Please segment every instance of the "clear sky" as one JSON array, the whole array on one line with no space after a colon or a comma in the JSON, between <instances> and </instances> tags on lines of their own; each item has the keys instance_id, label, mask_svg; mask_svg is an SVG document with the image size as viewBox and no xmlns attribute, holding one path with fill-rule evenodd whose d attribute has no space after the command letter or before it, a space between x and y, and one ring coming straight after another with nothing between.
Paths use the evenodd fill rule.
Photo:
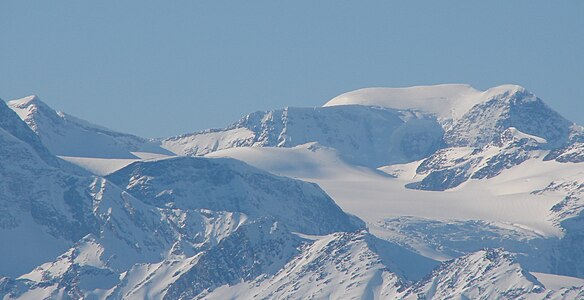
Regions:
<instances>
[{"instance_id":1,"label":"clear sky","mask_svg":"<svg viewBox=\"0 0 584 300\"><path fill-rule=\"evenodd\" d=\"M8 100L34 94L53 107L106 127L148 137L167 136L227 125L250 112L290 106L319 106L338 94L361 87L380 86L394 87L446 83L469 83L480 90L506 83L520 84L532 91L569 119L584 124L584 1L269 1L46 1L2 0L0 4L0 98Z\"/></svg>"}]
</instances>

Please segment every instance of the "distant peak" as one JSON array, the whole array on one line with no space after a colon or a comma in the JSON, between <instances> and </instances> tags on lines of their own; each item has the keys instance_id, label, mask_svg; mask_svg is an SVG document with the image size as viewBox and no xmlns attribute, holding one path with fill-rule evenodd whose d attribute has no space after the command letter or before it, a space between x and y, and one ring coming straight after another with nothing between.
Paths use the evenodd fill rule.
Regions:
<instances>
[{"instance_id":1,"label":"distant peak","mask_svg":"<svg viewBox=\"0 0 584 300\"><path fill-rule=\"evenodd\" d=\"M512 92L524 92L527 90L522 86L514 84L505 84L497 87L491 88L493 89L497 89L504 90Z\"/></svg>"},{"instance_id":2,"label":"distant peak","mask_svg":"<svg viewBox=\"0 0 584 300\"><path fill-rule=\"evenodd\" d=\"M31 95L26 97L9 101L8 104L9 106L22 109L28 107L32 105L37 106L42 105L47 106L44 102L43 103L37 95Z\"/></svg>"},{"instance_id":3,"label":"distant peak","mask_svg":"<svg viewBox=\"0 0 584 300\"><path fill-rule=\"evenodd\" d=\"M504 84L506 85L502 85L495 87L491 88L487 90L483 93L485 97L485 98L489 98L499 96L499 95L504 96L508 96L516 94L526 94L532 96L533 96L533 94L520 85L508 84Z\"/></svg>"},{"instance_id":4,"label":"distant peak","mask_svg":"<svg viewBox=\"0 0 584 300\"><path fill-rule=\"evenodd\" d=\"M39 97L35 95L31 95L23 98L12 100L7 103L12 110L17 113L20 118L27 123L27 124L34 132L38 134L38 123L39 119L44 119L57 120L60 118L57 112L45 103L41 101Z\"/></svg>"},{"instance_id":5,"label":"distant peak","mask_svg":"<svg viewBox=\"0 0 584 300\"><path fill-rule=\"evenodd\" d=\"M491 88L485 91L478 90L467 84L439 84L441 85L404 87L398 88L387 88L377 87L360 89L348 92L340 95L327 102L324 106L353 105L379 106L393 109L404 110L416 110L425 113L431 114L443 119L451 119L456 120L461 117L475 105L496 98L501 99L516 95L520 95L524 101L530 101L538 98L521 86L512 84L506 84Z\"/></svg>"},{"instance_id":6,"label":"distant peak","mask_svg":"<svg viewBox=\"0 0 584 300\"><path fill-rule=\"evenodd\" d=\"M41 99L36 95L32 95L22 98L18 99L9 101L8 103L10 106L14 106L23 107L28 106L35 103L41 102Z\"/></svg>"}]
</instances>

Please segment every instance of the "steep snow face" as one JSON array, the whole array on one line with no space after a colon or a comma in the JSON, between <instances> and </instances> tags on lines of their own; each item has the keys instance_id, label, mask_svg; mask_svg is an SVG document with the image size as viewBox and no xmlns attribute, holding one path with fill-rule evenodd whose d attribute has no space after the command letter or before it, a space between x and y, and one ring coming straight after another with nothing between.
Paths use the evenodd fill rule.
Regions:
<instances>
[{"instance_id":1,"label":"steep snow face","mask_svg":"<svg viewBox=\"0 0 584 300\"><path fill-rule=\"evenodd\" d=\"M470 254L446 263L435 270L429 278L416 284L405 293L404 298L409 299L512 299L523 298L530 295L534 296L539 295L537 298L541 299L545 298L545 287L532 275L525 271L521 267L514 259L511 254L501 249L489 249Z\"/></svg>"},{"instance_id":2,"label":"steep snow face","mask_svg":"<svg viewBox=\"0 0 584 300\"><path fill-rule=\"evenodd\" d=\"M159 147L158 142L148 140L131 135L119 133L87 122L61 112L55 111L35 96L30 96L24 98L11 101L8 104L33 131L39 136L43 143L53 154L61 156L105 158L138 158L130 152L148 152L169 155L173 154Z\"/></svg>"},{"instance_id":3,"label":"steep snow face","mask_svg":"<svg viewBox=\"0 0 584 300\"><path fill-rule=\"evenodd\" d=\"M101 269L110 273L118 273L113 277L118 278L120 273L138 263L155 263L174 253L191 254L213 247L222 239L238 228L247 219L244 215L236 213L173 209L159 209L144 203L122 192L122 190L101 178L96 178L87 191L92 199L92 212L90 216L95 222L97 229L76 240L72 247L54 260L41 265L31 272L19 278L39 282L66 280L70 277L77 277L81 267L86 267ZM69 283L69 288L75 289L74 283Z\"/></svg>"},{"instance_id":4,"label":"steep snow face","mask_svg":"<svg viewBox=\"0 0 584 300\"><path fill-rule=\"evenodd\" d=\"M336 97L324 104L324 107L347 105L353 105L376 106L400 110L415 110L427 114L431 114L443 119L458 119L472 107L481 101L481 92L465 84L444 84L442 85L406 87L404 88L365 88L345 93Z\"/></svg>"},{"instance_id":5,"label":"steep snow face","mask_svg":"<svg viewBox=\"0 0 584 300\"><path fill-rule=\"evenodd\" d=\"M233 159L217 159L185 157L154 161L134 163L106 177L116 184L125 188L127 192L147 203L160 207L176 207L192 209L208 209L216 211L231 211L242 212L251 217L270 215L281 221L295 231L311 234L321 234L339 231L355 230L359 226L337 206L332 199L321 190L317 185L270 174Z\"/></svg>"},{"instance_id":6,"label":"steep snow face","mask_svg":"<svg viewBox=\"0 0 584 300\"><path fill-rule=\"evenodd\" d=\"M252 113L226 129L203 132L166 139L162 143L164 147L180 155L203 155L223 149L238 147L292 147L316 141L323 146L335 148L344 159L352 163L374 167L391 163L412 161L427 156L442 145L443 130L435 119L418 115L408 111L401 112L387 109L359 106L344 106L342 107L308 108L287 108L273 111Z\"/></svg>"}]
</instances>

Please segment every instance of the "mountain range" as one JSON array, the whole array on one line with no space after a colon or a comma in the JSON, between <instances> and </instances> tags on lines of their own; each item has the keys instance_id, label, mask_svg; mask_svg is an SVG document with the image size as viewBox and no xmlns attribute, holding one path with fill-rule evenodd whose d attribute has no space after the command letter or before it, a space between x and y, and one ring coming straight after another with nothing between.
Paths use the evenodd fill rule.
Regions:
<instances>
[{"instance_id":1,"label":"mountain range","mask_svg":"<svg viewBox=\"0 0 584 300\"><path fill-rule=\"evenodd\" d=\"M571 299L584 298L584 178L584 127L567 120L522 86L506 85L480 91L462 83L404 88L367 88L339 95L318 108L282 108L248 114L228 127L156 139L148 139L107 129L54 110L34 95L0 104L0 295L5 299L437 299Z\"/></svg>"}]
</instances>

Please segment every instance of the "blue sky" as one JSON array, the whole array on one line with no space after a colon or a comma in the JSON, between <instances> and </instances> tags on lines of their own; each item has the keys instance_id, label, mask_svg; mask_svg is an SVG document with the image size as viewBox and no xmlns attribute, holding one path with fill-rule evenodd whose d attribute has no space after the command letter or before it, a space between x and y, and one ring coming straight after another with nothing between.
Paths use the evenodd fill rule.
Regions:
<instances>
[{"instance_id":1,"label":"blue sky","mask_svg":"<svg viewBox=\"0 0 584 300\"><path fill-rule=\"evenodd\" d=\"M368 86L404 86L449 83L468 83L480 89L506 83L521 84L544 99L548 104L573 121L584 124L584 1L565 1L560 5L553 1L188 1L44 1L9 0L0 2L0 96L4 101L35 93L55 108L107 127L148 137L165 136L224 126L250 112L290 106L319 106L340 93Z\"/></svg>"}]
</instances>

